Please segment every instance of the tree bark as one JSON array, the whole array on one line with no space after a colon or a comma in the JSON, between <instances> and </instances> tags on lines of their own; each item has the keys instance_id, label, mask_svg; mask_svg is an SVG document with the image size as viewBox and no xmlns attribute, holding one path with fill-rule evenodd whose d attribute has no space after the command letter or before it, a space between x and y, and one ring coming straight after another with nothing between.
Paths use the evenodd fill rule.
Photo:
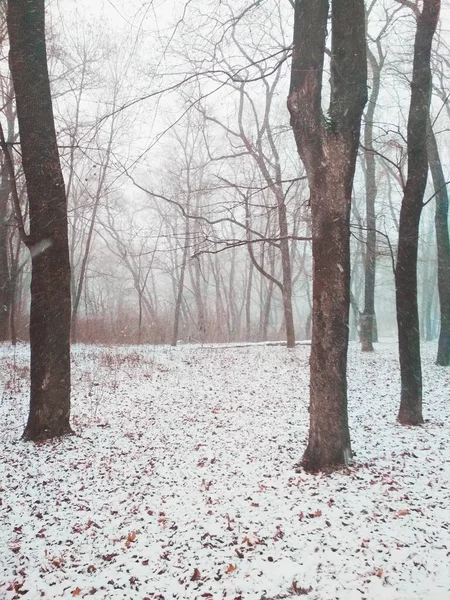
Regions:
<instances>
[{"instance_id":1,"label":"tree bark","mask_svg":"<svg viewBox=\"0 0 450 600\"><path fill-rule=\"evenodd\" d=\"M436 364L440 366L450 366L450 248L448 228L448 217L449 201L447 187L435 135L429 121L428 126L427 149L429 166L433 181L436 196L435 225L437 249L438 288L440 309L440 329Z\"/></svg>"},{"instance_id":2,"label":"tree bark","mask_svg":"<svg viewBox=\"0 0 450 600\"><path fill-rule=\"evenodd\" d=\"M376 162L373 150L373 124L375 111L380 89L380 78L381 66L377 61L373 53L368 48L368 55L372 73L372 87L367 109L364 127L364 142L365 148L364 153L366 165L365 173L366 193L366 225L367 229L366 240L366 248L364 264L364 310L360 317L360 338L362 351L373 352L374 333L376 329L375 300L376 254L376 224L375 203L377 195L376 172Z\"/></svg>"},{"instance_id":3,"label":"tree bark","mask_svg":"<svg viewBox=\"0 0 450 600\"><path fill-rule=\"evenodd\" d=\"M70 324L71 310L66 193L57 146L47 64L45 33L45 0L8 0L7 22L10 44L10 68L15 88L22 157L29 201L30 231L28 242L32 260L30 331L31 365L30 411L23 438L36 441L71 433L70 422Z\"/></svg>"},{"instance_id":4,"label":"tree bark","mask_svg":"<svg viewBox=\"0 0 450 600\"><path fill-rule=\"evenodd\" d=\"M333 0L332 5L331 96L328 116L322 113L322 82L329 4L328 0L295 0L294 42L291 81L288 103L297 149L306 169L310 190L312 217L313 287L313 318L310 369L310 419L309 440L301 465L308 471L327 471L347 465L351 457L351 448L347 412L347 386L346 375L350 289L350 212L352 185L359 142L361 118L367 98L367 75L364 0Z\"/></svg>"},{"instance_id":5,"label":"tree bark","mask_svg":"<svg viewBox=\"0 0 450 600\"><path fill-rule=\"evenodd\" d=\"M3 159L0 168L0 341L7 341L10 337L10 325L12 301L12 291L11 268L10 259L8 250L9 242L9 231L12 225L12 220L9 216L9 203L11 199L11 168L12 158L7 146L14 141L14 135L15 115L13 107L13 91L11 83L8 91L3 97L4 106L3 111L5 115L7 123L7 128L6 141L2 131L2 142L5 146L3 150Z\"/></svg>"},{"instance_id":6,"label":"tree bark","mask_svg":"<svg viewBox=\"0 0 450 600\"><path fill-rule=\"evenodd\" d=\"M175 305L173 330L171 344L174 348L177 344L179 335L179 328L183 298L184 290L184 283L187 263L190 238L190 230L189 219L186 218L185 223L184 248L183 247L182 263L180 267L179 279L177 285L177 289Z\"/></svg>"},{"instance_id":7,"label":"tree bark","mask_svg":"<svg viewBox=\"0 0 450 600\"><path fill-rule=\"evenodd\" d=\"M245 341L249 342L252 341L252 323L251 318L252 296L253 279L253 275L254 265L250 259L248 269L248 276L246 292L245 297L245 316L246 328Z\"/></svg>"},{"instance_id":8,"label":"tree bark","mask_svg":"<svg viewBox=\"0 0 450 600\"><path fill-rule=\"evenodd\" d=\"M0 177L0 342L8 341L10 334L11 289L10 273L8 253L8 236L7 209L10 192L9 187L9 177L4 162L2 161Z\"/></svg>"},{"instance_id":9,"label":"tree bark","mask_svg":"<svg viewBox=\"0 0 450 600\"><path fill-rule=\"evenodd\" d=\"M423 423L422 408L422 382L420 348L420 335L417 296L417 261L420 218L423 206L423 198L427 181L428 163L426 141L432 81L430 61L432 43L440 12L440 0L424 0L422 11L417 17L410 105L407 130L408 173L400 214L398 252L395 276L400 365L401 375L401 399L398 420L403 425L417 425Z\"/></svg>"}]
</instances>

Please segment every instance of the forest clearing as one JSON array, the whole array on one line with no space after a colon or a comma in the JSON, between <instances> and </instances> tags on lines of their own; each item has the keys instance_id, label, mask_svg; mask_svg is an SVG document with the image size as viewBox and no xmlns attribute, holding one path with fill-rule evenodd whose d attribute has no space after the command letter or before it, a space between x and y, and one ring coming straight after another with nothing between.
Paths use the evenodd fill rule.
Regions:
<instances>
[{"instance_id":1,"label":"forest clearing","mask_svg":"<svg viewBox=\"0 0 450 600\"><path fill-rule=\"evenodd\" d=\"M0 600L86 598L102 600L290 600L303 595L311 600L448 600L450 596L450 405L450 294L449 159L450 85L449 0L3 0L0 11Z\"/></svg>"},{"instance_id":2,"label":"forest clearing","mask_svg":"<svg viewBox=\"0 0 450 600\"><path fill-rule=\"evenodd\" d=\"M28 410L28 345L0 346L1 403L0 488L0 599L33 598L157 599L274 600L304 596L309 599L382 600L445 599L450 596L449 564L450 432L449 371L434 365L435 343L423 344L425 425L405 428L396 422L400 386L395 339L378 344L375 353L361 353L356 343L349 346L349 418L354 459L349 469L326 476L295 471L308 435L309 345L290 349L258 345L237 348L204 345L113 347L75 345L73 349L72 422L76 435L34 444L20 441Z\"/></svg>"}]
</instances>

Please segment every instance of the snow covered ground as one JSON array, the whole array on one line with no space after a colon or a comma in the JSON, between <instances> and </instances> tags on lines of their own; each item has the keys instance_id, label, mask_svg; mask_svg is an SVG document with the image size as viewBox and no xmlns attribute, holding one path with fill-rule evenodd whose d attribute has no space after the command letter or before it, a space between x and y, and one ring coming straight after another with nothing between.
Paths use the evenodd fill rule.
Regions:
<instances>
[{"instance_id":1,"label":"snow covered ground","mask_svg":"<svg viewBox=\"0 0 450 600\"><path fill-rule=\"evenodd\" d=\"M257 600L305 598L321 600L336 599L429 600L450 598L450 370L434 366L435 345L423 346L425 427L401 428L395 421L399 398L398 364L395 343L378 345L375 355L361 354L356 345L351 346L349 372L349 411L355 463L347 473L313 476L294 471L306 442L308 419L308 345L290 351L282 347L168 347L114 348L79 346L74 349L73 394L73 423L78 436L37 445L19 441L27 414L27 347L0 347L0 599L22 598L169 599Z\"/></svg>"}]
</instances>

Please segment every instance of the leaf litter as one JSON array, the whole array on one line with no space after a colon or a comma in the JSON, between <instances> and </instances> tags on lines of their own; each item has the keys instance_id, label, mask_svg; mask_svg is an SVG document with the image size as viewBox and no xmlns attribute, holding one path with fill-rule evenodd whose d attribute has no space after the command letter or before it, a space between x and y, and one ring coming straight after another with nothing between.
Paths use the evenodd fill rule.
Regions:
<instances>
[{"instance_id":1,"label":"leaf litter","mask_svg":"<svg viewBox=\"0 0 450 600\"><path fill-rule=\"evenodd\" d=\"M308 436L308 346L292 349L254 345L238 347L197 346L128 348L76 346L73 352L73 421L77 436L35 445L19 440L27 415L27 346L20 346L14 357L10 346L0 345L0 381L4 381L0 406L0 599L49 598L224 600L277 600L282 598L386 600L447 599L450 595L450 518L449 371L434 365L435 344L423 346L425 426L406 429L395 423L399 397L399 377L395 342L384 342L374 354L361 354L356 344L349 347L349 414L355 461L346 472L314 476L295 470Z\"/></svg>"}]
</instances>

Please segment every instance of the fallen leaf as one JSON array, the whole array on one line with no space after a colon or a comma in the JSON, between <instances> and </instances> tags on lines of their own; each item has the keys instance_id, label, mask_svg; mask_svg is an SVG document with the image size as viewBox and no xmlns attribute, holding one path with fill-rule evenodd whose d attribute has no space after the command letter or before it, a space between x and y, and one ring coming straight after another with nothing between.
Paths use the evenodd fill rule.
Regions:
<instances>
[{"instance_id":1,"label":"fallen leaf","mask_svg":"<svg viewBox=\"0 0 450 600\"><path fill-rule=\"evenodd\" d=\"M137 532L133 531L128 534L127 539L125 543L125 545L128 549L130 547L131 543L135 541L136 539L136 533Z\"/></svg>"},{"instance_id":2,"label":"fallen leaf","mask_svg":"<svg viewBox=\"0 0 450 600\"><path fill-rule=\"evenodd\" d=\"M236 569L237 568L236 565L230 564L229 565L226 570L227 575L228 574L233 573Z\"/></svg>"},{"instance_id":3,"label":"fallen leaf","mask_svg":"<svg viewBox=\"0 0 450 600\"><path fill-rule=\"evenodd\" d=\"M76 587L71 593L71 595L75 597L75 596L79 596L81 593L81 589L78 587Z\"/></svg>"},{"instance_id":4,"label":"fallen leaf","mask_svg":"<svg viewBox=\"0 0 450 600\"><path fill-rule=\"evenodd\" d=\"M311 592L313 588L312 587L306 588L299 586L298 585L296 581L293 581L292 585L292 589L294 593L298 596L302 595L306 595L310 593Z\"/></svg>"},{"instance_id":5,"label":"fallen leaf","mask_svg":"<svg viewBox=\"0 0 450 600\"><path fill-rule=\"evenodd\" d=\"M200 572L198 568L196 568L195 567L194 572L191 578L191 581L197 581L201 580L201 576Z\"/></svg>"}]
</instances>

